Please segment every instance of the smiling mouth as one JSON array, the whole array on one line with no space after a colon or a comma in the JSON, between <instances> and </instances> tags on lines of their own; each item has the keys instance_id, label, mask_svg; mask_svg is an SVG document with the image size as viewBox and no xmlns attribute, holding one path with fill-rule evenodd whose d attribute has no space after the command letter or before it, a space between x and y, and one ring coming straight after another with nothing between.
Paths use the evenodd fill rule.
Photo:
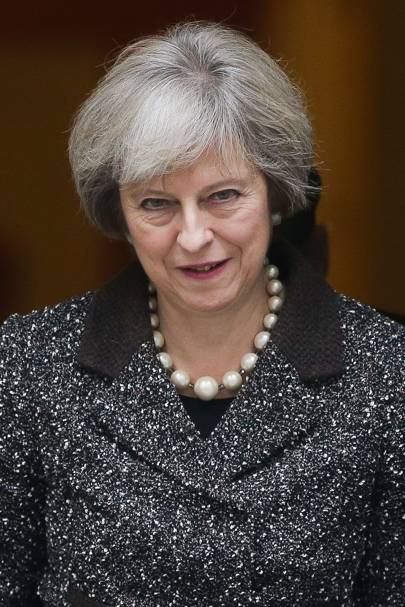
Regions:
<instances>
[{"instance_id":1,"label":"smiling mouth","mask_svg":"<svg viewBox=\"0 0 405 607\"><path fill-rule=\"evenodd\" d=\"M204 273L208 273L224 265L228 260L226 259L219 262L215 262L206 264L199 264L191 266L184 266L180 267L180 269L187 272Z\"/></svg>"}]
</instances>

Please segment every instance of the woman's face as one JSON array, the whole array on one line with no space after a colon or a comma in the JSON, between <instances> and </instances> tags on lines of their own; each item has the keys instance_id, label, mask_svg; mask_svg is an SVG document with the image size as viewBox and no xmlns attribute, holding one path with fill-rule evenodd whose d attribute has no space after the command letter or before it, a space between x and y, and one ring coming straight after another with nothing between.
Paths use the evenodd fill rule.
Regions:
<instances>
[{"instance_id":1,"label":"woman's face","mask_svg":"<svg viewBox=\"0 0 405 607\"><path fill-rule=\"evenodd\" d=\"M121 203L131 240L140 261L149 278L156 286L159 299L184 309L200 311L222 310L239 304L263 283L262 271L264 258L270 241L271 229L267 183L262 173L251 168L248 164L235 162L224 167L214 154L208 154L192 166L163 177L153 179L141 185L124 185L120 191Z\"/></svg>"}]
</instances>

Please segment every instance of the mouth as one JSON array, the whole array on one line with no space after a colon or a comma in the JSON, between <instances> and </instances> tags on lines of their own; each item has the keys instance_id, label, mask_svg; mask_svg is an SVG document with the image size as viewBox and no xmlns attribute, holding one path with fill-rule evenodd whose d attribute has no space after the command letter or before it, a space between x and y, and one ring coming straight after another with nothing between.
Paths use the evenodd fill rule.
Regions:
<instances>
[{"instance_id":1,"label":"mouth","mask_svg":"<svg viewBox=\"0 0 405 607\"><path fill-rule=\"evenodd\" d=\"M184 274L191 276L200 277L207 276L205 277L216 275L224 266L227 263L228 259L225 259L221 261L205 262L207 263L189 265L187 266L180 266L179 268Z\"/></svg>"}]
</instances>

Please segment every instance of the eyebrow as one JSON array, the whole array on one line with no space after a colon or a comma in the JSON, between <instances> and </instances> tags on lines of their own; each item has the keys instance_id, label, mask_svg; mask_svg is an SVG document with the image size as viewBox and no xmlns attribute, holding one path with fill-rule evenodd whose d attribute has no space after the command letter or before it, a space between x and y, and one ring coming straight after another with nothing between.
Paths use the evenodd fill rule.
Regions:
<instances>
[{"instance_id":1,"label":"eyebrow","mask_svg":"<svg viewBox=\"0 0 405 607\"><path fill-rule=\"evenodd\" d=\"M235 178L229 177L231 178L223 179L208 185L201 190L200 194L206 193L215 189L220 188L226 185L230 186L233 185L240 187L246 187L247 183L246 179L241 179ZM173 196L171 197L176 198L173 194L168 191L155 189L142 189L140 185L139 188L134 188L133 193L137 195L146 196L154 195L159 196Z\"/></svg>"}]
</instances>

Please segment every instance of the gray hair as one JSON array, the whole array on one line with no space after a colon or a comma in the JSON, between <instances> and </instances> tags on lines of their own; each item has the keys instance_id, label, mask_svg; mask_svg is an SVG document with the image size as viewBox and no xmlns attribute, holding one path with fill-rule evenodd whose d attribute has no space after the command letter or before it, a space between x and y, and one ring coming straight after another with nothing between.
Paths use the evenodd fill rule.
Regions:
<instances>
[{"instance_id":1,"label":"gray hair","mask_svg":"<svg viewBox=\"0 0 405 607\"><path fill-rule=\"evenodd\" d=\"M89 219L106 234L115 237L123 237L126 231L119 200L119 187L129 182L140 183L190 165L209 149L214 149L225 164L233 158L243 159L267 175L273 205L285 214L292 213L305 205L309 169L313 159L312 132L301 94L274 59L244 34L222 25L202 22L187 22L170 27L162 34L143 38L126 47L90 96L79 109L72 128L69 144L69 155L76 187L83 207Z\"/></svg>"}]
</instances>

